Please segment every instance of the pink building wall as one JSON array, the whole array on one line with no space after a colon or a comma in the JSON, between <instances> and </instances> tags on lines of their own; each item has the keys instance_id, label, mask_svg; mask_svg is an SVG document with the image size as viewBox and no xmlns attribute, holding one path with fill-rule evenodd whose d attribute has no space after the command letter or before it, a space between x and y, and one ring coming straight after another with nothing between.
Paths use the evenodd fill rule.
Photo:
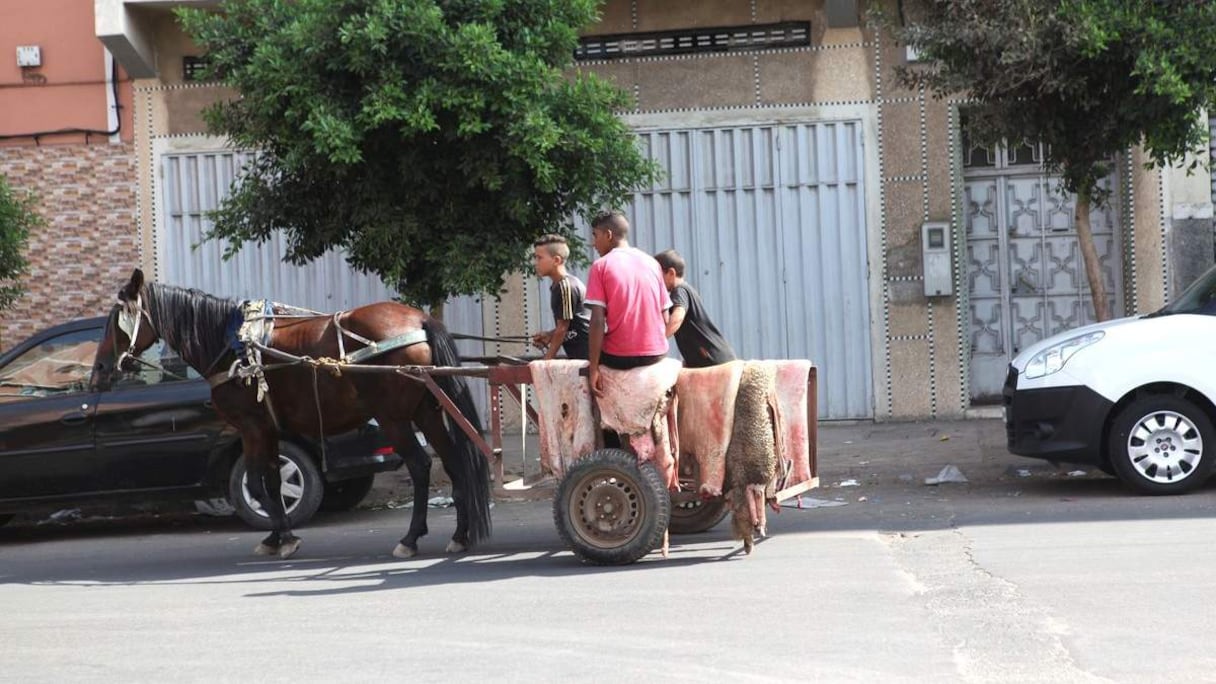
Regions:
<instances>
[{"instance_id":1,"label":"pink building wall","mask_svg":"<svg viewBox=\"0 0 1216 684\"><path fill-rule=\"evenodd\" d=\"M67 128L107 130L106 62L104 48L96 37L92 0L3 0L0 4L0 145L6 146L34 144L34 138L3 139L8 136ZM118 91L122 141L131 142L132 84L120 67ZM23 45L38 45L41 49L42 67L21 69L17 65L16 48ZM45 136L38 143L85 143L84 134ZM89 136L89 142L106 142L105 136Z\"/></svg>"}]
</instances>

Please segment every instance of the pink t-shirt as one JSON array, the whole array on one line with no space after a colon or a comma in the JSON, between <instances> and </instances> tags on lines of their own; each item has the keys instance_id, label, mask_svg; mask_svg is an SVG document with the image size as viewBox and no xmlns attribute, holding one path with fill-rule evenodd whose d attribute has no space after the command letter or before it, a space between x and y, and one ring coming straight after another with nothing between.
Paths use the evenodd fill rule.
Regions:
<instances>
[{"instance_id":1,"label":"pink t-shirt","mask_svg":"<svg viewBox=\"0 0 1216 684\"><path fill-rule=\"evenodd\" d=\"M639 248L615 248L592 264L589 274L585 305L605 306L607 326L602 351L617 356L654 356L666 354L668 349L663 312L672 306L662 276L661 268L655 259Z\"/></svg>"}]
</instances>

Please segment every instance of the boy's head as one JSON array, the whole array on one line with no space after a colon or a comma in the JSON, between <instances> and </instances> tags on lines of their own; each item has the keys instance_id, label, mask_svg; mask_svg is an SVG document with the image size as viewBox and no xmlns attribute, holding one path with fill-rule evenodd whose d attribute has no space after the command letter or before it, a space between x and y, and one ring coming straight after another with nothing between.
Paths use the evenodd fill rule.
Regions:
<instances>
[{"instance_id":1,"label":"boy's head","mask_svg":"<svg viewBox=\"0 0 1216 684\"><path fill-rule=\"evenodd\" d=\"M670 290L683 279L685 271L685 262L681 255L674 250L666 250L655 255L656 260L662 269L665 285Z\"/></svg>"},{"instance_id":2,"label":"boy's head","mask_svg":"<svg viewBox=\"0 0 1216 684\"><path fill-rule=\"evenodd\" d=\"M593 218L591 224L593 245L600 256L604 256L628 237L629 224L623 214L617 211L610 211L599 214Z\"/></svg>"},{"instance_id":3,"label":"boy's head","mask_svg":"<svg viewBox=\"0 0 1216 684\"><path fill-rule=\"evenodd\" d=\"M543 277L550 277L556 274L558 270L568 259L570 251L566 238L557 234L545 234L533 242L533 257L534 267L538 276Z\"/></svg>"}]
</instances>

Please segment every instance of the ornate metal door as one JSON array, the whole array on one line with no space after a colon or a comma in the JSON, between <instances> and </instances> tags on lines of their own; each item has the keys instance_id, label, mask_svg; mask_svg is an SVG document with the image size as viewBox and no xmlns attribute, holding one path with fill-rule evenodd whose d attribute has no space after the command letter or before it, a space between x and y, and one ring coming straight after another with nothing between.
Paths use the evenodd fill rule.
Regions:
<instances>
[{"instance_id":1,"label":"ornate metal door","mask_svg":"<svg viewBox=\"0 0 1216 684\"><path fill-rule=\"evenodd\" d=\"M998 401L1010 359L1026 346L1057 333L1095 321L1092 301L1074 226L1075 197L1059 191L1057 179L1042 172L1042 146L1023 145L997 148L971 147L964 158L964 204L970 313L970 391L973 404ZM1113 315L1122 313L1121 242L1113 203L1091 209L1091 224ZM1102 181L1108 189L1114 186L1113 176Z\"/></svg>"}]
</instances>

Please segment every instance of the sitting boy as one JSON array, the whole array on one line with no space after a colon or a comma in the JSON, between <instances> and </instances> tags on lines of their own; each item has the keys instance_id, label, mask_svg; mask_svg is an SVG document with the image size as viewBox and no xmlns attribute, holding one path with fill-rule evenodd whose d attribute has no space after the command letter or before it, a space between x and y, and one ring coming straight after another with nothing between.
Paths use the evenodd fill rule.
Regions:
<instances>
[{"instance_id":1,"label":"sitting boy","mask_svg":"<svg viewBox=\"0 0 1216 684\"><path fill-rule=\"evenodd\" d=\"M554 359L559 348L563 349L568 359L588 359L588 334L590 314L584 307L585 287L581 280L565 271L565 263L569 256L569 247L565 237L555 234L545 234L534 242L533 261L537 276L550 278L550 302L556 326L551 330L534 333L531 338L534 345L545 350L544 360Z\"/></svg>"}]
</instances>

